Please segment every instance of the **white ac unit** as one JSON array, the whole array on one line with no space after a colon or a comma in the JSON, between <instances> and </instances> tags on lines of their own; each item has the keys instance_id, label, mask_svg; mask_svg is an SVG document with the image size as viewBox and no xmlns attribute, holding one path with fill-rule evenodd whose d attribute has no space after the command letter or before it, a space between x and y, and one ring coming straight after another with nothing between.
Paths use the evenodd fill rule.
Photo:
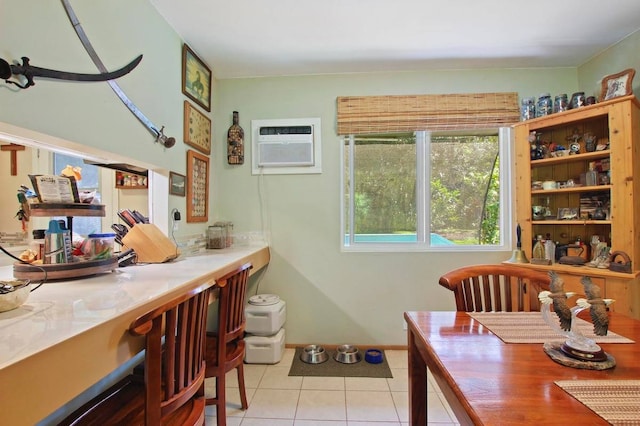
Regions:
<instances>
[{"instance_id":1,"label":"white ac unit","mask_svg":"<svg viewBox=\"0 0 640 426\"><path fill-rule=\"evenodd\" d=\"M258 167L279 167L312 166L314 162L313 137L313 126L309 125L303 125L299 126L262 126L259 128L258 141Z\"/></svg>"},{"instance_id":2,"label":"white ac unit","mask_svg":"<svg viewBox=\"0 0 640 426\"><path fill-rule=\"evenodd\" d=\"M320 173L320 118L312 119L252 120L252 167L253 174L282 174L305 173Z\"/></svg>"}]
</instances>

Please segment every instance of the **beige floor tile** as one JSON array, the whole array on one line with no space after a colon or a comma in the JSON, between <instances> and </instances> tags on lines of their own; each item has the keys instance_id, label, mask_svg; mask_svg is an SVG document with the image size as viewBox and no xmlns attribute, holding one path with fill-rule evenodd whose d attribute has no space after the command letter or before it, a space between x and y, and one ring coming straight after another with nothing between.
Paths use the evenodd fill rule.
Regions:
<instances>
[{"instance_id":1,"label":"beige floor tile","mask_svg":"<svg viewBox=\"0 0 640 426\"><path fill-rule=\"evenodd\" d=\"M320 420L295 420L294 426L348 426L346 421L338 421L330 420L326 421Z\"/></svg>"},{"instance_id":2,"label":"beige floor tile","mask_svg":"<svg viewBox=\"0 0 640 426\"><path fill-rule=\"evenodd\" d=\"M288 376L290 367L268 366L266 369L258 387L260 389L301 389L303 377L301 376Z\"/></svg>"},{"instance_id":3,"label":"beige floor tile","mask_svg":"<svg viewBox=\"0 0 640 426\"><path fill-rule=\"evenodd\" d=\"M409 422L409 408L408 391L403 392L391 392L392 398L399 418L401 422Z\"/></svg>"},{"instance_id":4,"label":"beige floor tile","mask_svg":"<svg viewBox=\"0 0 640 426\"><path fill-rule=\"evenodd\" d=\"M349 421L347 426L401 426L403 425L399 422L394 422L362 421Z\"/></svg>"},{"instance_id":5,"label":"beige floor tile","mask_svg":"<svg viewBox=\"0 0 640 426\"><path fill-rule=\"evenodd\" d=\"M297 419L318 420L346 420L346 404L344 391L326 390L301 390L295 418Z\"/></svg>"},{"instance_id":6,"label":"beige floor tile","mask_svg":"<svg viewBox=\"0 0 640 426\"><path fill-rule=\"evenodd\" d=\"M281 366L287 366L290 368L292 364L293 358L295 355L295 348L286 348L283 352L282 358L279 363L278 363L274 365Z\"/></svg>"},{"instance_id":7,"label":"beige floor tile","mask_svg":"<svg viewBox=\"0 0 640 426\"><path fill-rule=\"evenodd\" d=\"M245 412L245 418L278 419L294 419L300 392L300 390L276 389L257 389L249 405L249 409Z\"/></svg>"},{"instance_id":8,"label":"beige floor tile","mask_svg":"<svg viewBox=\"0 0 640 426\"><path fill-rule=\"evenodd\" d=\"M294 420L290 419L261 419L245 418L242 422L241 426L294 426Z\"/></svg>"},{"instance_id":9,"label":"beige floor tile","mask_svg":"<svg viewBox=\"0 0 640 426\"><path fill-rule=\"evenodd\" d=\"M394 368L390 370L392 371L393 378L386 378L390 391L408 392L408 369Z\"/></svg>"},{"instance_id":10,"label":"beige floor tile","mask_svg":"<svg viewBox=\"0 0 640 426\"><path fill-rule=\"evenodd\" d=\"M389 391L389 385L386 378L379 378L357 377L345 377L345 386L347 391Z\"/></svg>"},{"instance_id":11,"label":"beige floor tile","mask_svg":"<svg viewBox=\"0 0 640 426\"><path fill-rule=\"evenodd\" d=\"M239 390L238 388L227 388L226 393L227 402L226 405L227 417L243 417L247 410L242 410L241 406ZM215 406L211 405L205 407L205 415L216 417L216 410ZM246 392L247 399L249 406L255 393L255 389L248 388ZM205 395L210 396L215 395L215 389L209 386L205 382Z\"/></svg>"},{"instance_id":12,"label":"beige floor tile","mask_svg":"<svg viewBox=\"0 0 640 426\"><path fill-rule=\"evenodd\" d=\"M385 355L390 368L408 368L408 354L407 350L385 350Z\"/></svg>"},{"instance_id":13,"label":"beige floor tile","mask_svg":"<svg viewBox=\"0 0 640 426\"><path fill-rule=\"evenodd\" d=\"M304 376L302 383L302 389L315 390L345 390L345 378L341 377L320 377Z\"/></svg>"},{"instance_id":14,"label":"beige floor tile","mask_svg":"<svg viewBox=\"0 0 640 426\"><path fill-rule=\"evenodd\" d=\"M243 419L238 417L239 418L227 418L226 426L240 426L242 423ZM205 416L205 426L215 426L217 425L217 421L216 417Z\"/></svg>"},{"instance_id":15,"label":"beige floor tile","mask_svg":"<svg viewBox=\"0 0 640 426\"><path fill-rule=\"evenodd\" d=\"M384 421L399 422L394 403L390 392L370 391L346 391L347 411L347 421Z\"/></svg>"},{"instance_id":16,"label":"beige floor tile","mask_svg":"<svg viewBox=\"0 0 640 426\"><path fill-rule=\"evenodd\" d=\"M443 404L438 393L433 392L427 394L427 422L452 422L452 418L450 417L449 413L446 408Z\"/></svg>"}]
</instances>

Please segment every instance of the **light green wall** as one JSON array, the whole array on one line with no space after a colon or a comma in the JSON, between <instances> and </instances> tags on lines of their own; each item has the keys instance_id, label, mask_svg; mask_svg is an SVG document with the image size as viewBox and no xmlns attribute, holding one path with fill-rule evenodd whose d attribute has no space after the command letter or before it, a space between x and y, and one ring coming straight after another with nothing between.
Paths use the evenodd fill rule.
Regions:
<instances>
[{"instance_id":1,"label":"light green wall","mask_svg":"<svg viewBox=\"0 0 640 426\"><path fill-rule=\"evenodd\" d=\"M0 83L0 121L53 136L92 148L98 148L106 153L105 158L110 159L108 153L117 153L152 166L166 175L170 171L186 174L186 146L183 142L183 102L186 98L181 92L181 58L182 40L150 4L147 0L71 1L79 20L105 66L111 70L122 67L140 54L144 55L141 63L129 74L116 81L138 108L158 126L166 126L165 132L177 140L176 146L168 150L155 143L152 135L134 117L106 83L83 83L36 79L36 85L26 90L20 90ZM98 72L76 34L59 0L30 0L27 7L25 2L20 0L0 0L0 57L11 63L26 55L30 58L32 65L67 71L93 73ZM169 196L169 209L178 208L186 218L185 197ZM184 220L177 235L197 233L204 229L203 224L187 225Z\"/></svg>"},{"instance_id":2,"label":"light green wall","mask_svg":"<svg viewBox=\"0 0 640 426\"><path fill-rule=\"evenodd\" d=\"M597 55L589 61L578 68L578 79L579 87L587 93L599 97L601 90L601 81L604 76L614 74L622 71L628 68L632 68L640 73L640 30ZM640 75L636 74L633 83L633 87L636 94L640 93Z\"/></svg>"},{"instance_id":3,"label":"light green wall","mask_svg":"<svg viewBox=\"0 0 640 426\"><path fill-rule=\"evenodd\" d=\"M437 279L443 272L465 264L505 260L511 252L446 254L440 253L341 253L339 243L339 175L339 140L335 133L336 96L351 95L516 91L522 96L536 96L542 92L571 94L579 89L588 92L597 78L637 64L637 34L579 69L464 70L243 79L214 81L212 159L210 222L218 217L233 220L237 232L267 229L271 232L272 262L250 291L279 293L288 304L287 337L288 343L337 343L404 345L407 339L402 328L402 311L418 309L453 309L453 297L437 285ZM180 89L182 41L146 0L112 0L108 2L72 1L81 22L108 69L120 67L142 52L145 59L135 71L117 81L136 105L158 125L165 125L168 133L179 140L169 151L152 142L150 134L135 120L105 84L73 83L39 80L36 86L21 92L0 84L0 121L27 128L114 153L124 153L137 160L156 165L158 169L186 173L185 146L182 141L183 96ZM59 1L31 0L27 11L22 0L0 0L0 57L11 61L28 55L34 65L80 72L95 72L95 68L79 42ZM250 170L250 120L255 119L309 117L322 118L323 174L252 177ZM242 166L228 166L225 160L225 141L233 110L240 111L240 124L245 128L247 163ZM185 211L185 198L169 197L169 207ZM206 225L181 224L180 234L203 230Z\"/></svg>"},{"instance_id":4,"label":"light green wall","mask_svg":"<svg viewBox=\"0 0 640 426\"><path fill-rule=\"evenodd\" d=\"M511 252L489 253L344 253L340 251L340 145L336 130L336 97L345 95L412 94L507 91L536 96L541 92L570 93L577 90L575 69L542 69L538 70L506 70L442 71L220 80L218 84L216 107L217 125L214 129L218 152L222 152L233 109L240 112L240 124L245 130L246 164L242 167L225 165L223 156L214 157L213 206L217 215L233 220L237 231L259 230L264 222L271 235L272 261L259 286L259 292L279 294L287 303L287 343L298 343L404 345L407 339L402 327L402 312L409 310L442 310L455 308L452 295L438 285L438 277L449 270L466 264L503 261L510 257ZM251 119L275 119L301 117L322 117L322 175L278 175L252 176L250 166Z\"/></svg>"}]
</instances>

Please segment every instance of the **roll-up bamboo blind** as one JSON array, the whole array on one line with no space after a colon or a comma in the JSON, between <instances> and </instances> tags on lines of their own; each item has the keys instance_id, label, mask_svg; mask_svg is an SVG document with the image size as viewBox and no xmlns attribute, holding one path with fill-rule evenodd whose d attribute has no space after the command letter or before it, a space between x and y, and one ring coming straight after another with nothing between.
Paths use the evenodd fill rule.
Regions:
<instances>
[{"instance_id":1,"label":"roll-up bamboo blind","mask_svg":"<svg viewBox=\"0 0 640 426\"><path fill-rule=\"evenodd\" d=\"M432 131L494 128L511 125L519 121L518 95L514 92L500 93L417 95L363 96L337 97L337 126L339 135L358 134L372 134L427 130Z\"/></svg>"}]
</instances>

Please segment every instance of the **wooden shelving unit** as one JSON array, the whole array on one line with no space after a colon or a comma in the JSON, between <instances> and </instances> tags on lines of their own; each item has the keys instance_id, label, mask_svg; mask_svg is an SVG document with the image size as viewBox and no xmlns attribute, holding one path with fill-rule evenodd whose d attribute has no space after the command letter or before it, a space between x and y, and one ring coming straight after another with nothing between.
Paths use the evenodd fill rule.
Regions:
<instances>
[{"instance_id":1,"label":"wooden shelving unit","mask_svg":"<svg viewBox=\"0 0 640 426\"><path fill-rule=\"evenodd\" d=\"M616 299L611 309L640 319L640 183L640 102L632 95L572 110L521 122L515 125L516 179L516 218L522 229L522 247L527 257L531 259L533 242L537 235L545 236L550 233L552 239L563 244L574 243L579 236L588 247L592 236L597 235L610 246L612 251L622 251L628 254L632 262L632 273L628 274L601 269L554 264L550 266L526 264L520 266L546 271L554 270L564 278L566 290L584 294L580 280L581 276L590 276L603 290L603 297ZM601 141L608 141L610 148L600 151L586 152L584 140L579 141L580 149L579 154L532 160L529 136L534 131L541 134L541 140L568 146L572 135L591 133ZM581 196L586 198L587 194L596 194L609 200L607 220L587 218L565 220L555 217L550 220L534 220L532 216L532 206L549 204L551 212L555 213L560 208L579 208ZM569 187L549 190L537 189L532 191L532 183L536 181L549 181L563 182L571 179L580 184L580 176L586 172L590 163L597 161L609 162L609 183L605 185Z\"/></svg>"}]
</instances>

